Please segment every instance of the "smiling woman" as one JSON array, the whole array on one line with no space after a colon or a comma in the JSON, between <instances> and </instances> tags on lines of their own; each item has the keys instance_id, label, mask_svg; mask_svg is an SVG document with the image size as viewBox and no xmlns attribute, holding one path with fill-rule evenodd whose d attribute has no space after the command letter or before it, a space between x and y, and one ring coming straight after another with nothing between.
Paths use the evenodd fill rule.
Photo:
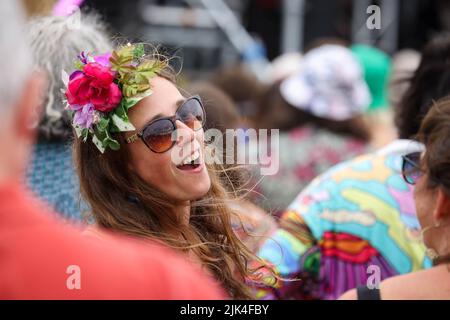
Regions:
<instances>
[{"instance_id":1,"label":"smiling woman","mask_svg":"<svg viewBox=\"0 0 450 320\"><path fill-rule=\"evenodd\" d=\"M145 55L140 46L132 46L130 50L122 48L113 52L107 66L114 78L112 83L118 86L122 93L122 99L117 107L107 112L97 111L94 106L90 127L81 127L75 123L77 134L73 148L83 197L90 205L92 214L99 227L135 236L157 240L184 252L216 277L228 291L231 297L240 299L253 298L246 281L260 281L259 267L250 270L248 261L259 261L234 233L231 226L231 216L235 214L229 205L235 195L229 193L218 177L219 169L205 163L203 126L205 114L199 97L185 98L176 87L173 75L166 60L155 54ZM71 75L69 83L76 77L85 76L86 66L97 62L98 57L87 57L80 67L81 74ZM130 79L141 81L139 88L146 88L141 92L132 92ZM144 64L149 68L156 65L152 72L140 73ZM87 104L94 99L88 92L82 96ZM176 128L176 139L168 141L173 135ZM90 78L90 84L95 83L96 79ZM75 114L80 111L70 106ZM133 55L127 56L126 50Z\"/></svg>"},{"instance_id":2,"label":"smiling woman","mask_svg":"<svg viewBox=\"0 0 450 320\"><path fill-rule=\"evenodd\" d=\"M143 100L130 110L129 115L131 121L136 128L143 128L143 141L137 141L127 146L129 152L131 169L150 185L155 186L173 201L177 202L178 212L189 214L189 201L199 199L207 193L211 186L210 178L204 163L203 147L204 135L201 122L195 129L189 122L180 118L178 113L189 107L190 98L178 109L179 101L185 100L181 94L172 82L165 78L157 76L150 81L153 89L153 94ZM184 165L186 158L190 164L192 156L196 156L199 166ZM151 132L153 126L158 126L158 122L165 122L169 123L169 128L161 128L162 124ZM172 128L177 130L177 139L172 144ZM170 122L167 117L176 114L175 119L181 119ZM178 161L174 161L174 154L181 155ZM148 123L148 119L154 119L159 114L163 116ZM161 147L156 153L151 146ZM200 109L197 113L203 113L201 105L197 104ZM190 110L187 115L192 115L194 111ZM152 168L159 168L153 171ZM191 152L182 152L187 150Z\"/></svg>"}]
</instances>

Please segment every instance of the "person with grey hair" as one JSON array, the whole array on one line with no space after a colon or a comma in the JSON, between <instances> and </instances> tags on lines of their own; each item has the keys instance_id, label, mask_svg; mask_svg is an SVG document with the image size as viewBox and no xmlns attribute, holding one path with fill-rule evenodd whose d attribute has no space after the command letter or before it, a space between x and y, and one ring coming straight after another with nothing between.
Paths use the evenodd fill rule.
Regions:
<instances>
[{"instance_id":1,"label":"person with grey hair","mask_svg":"<svg viewBox=\"0 0 450 320\"><path fill-rule=\"evenodd\" d=\"M63 73L73 69L74 61L73 57L83 51L99 53L111 52L112 48L106 29L98 15L92 14L77 14L70 17L45 16L32 19L27 26L27 35L31 48L32 56L34 65L44 71L48 79L48 86L44 96L44 109L38 125L38 142L35 147L33 158L28 171L28 181L34 192L49 203L64 216L76 220L82 219L82 211L87 209L84 203L79 200L79 185L73 167L70 141L72 136L71 121L63 103L64 95L62 91L64 87L63 79Z\"/></svg>"},{"instance_id":2,"label":"person with grey hair","mask_svg":"<svg viewBox=\"0 0 450 320\"><path fill-rule=\"evenodd\" d=\"M0 68L2 75L0 86L0 258L0 299L180 299L220 299L224 297L223 292L216 283L200 273L198 269L188 264L184 258L178 256L167 248L153 242L144 244L111 235L101 241L83 236L78 229L62 223L50 215L45 206L30 193L24 183L24 173L36 135L36 128L32 126L40 110L44 78L42 73L33 72L29 49L22 33L24 19L19 6L20 2L15 0L1 0L0 5Z\"/></svg>"}]
</instances>

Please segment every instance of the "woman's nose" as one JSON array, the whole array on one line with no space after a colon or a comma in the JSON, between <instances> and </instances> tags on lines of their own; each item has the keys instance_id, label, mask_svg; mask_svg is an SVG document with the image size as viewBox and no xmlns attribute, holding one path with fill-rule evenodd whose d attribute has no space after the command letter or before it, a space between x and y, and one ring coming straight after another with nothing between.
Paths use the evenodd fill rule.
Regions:
<instances>
[{"instance_id":1,"label":"woman's nose","mask_svg":"<svg viewBox=\"0 0 450 320\"><path fill-rule=\"evenodd\" d=\"M177 145L181 146L187 143L192 142L195 138L195 132L185 124L179 120L177 120L176 122L177 136L176 134L177 139L176 141Z\"/></svg>"}]
</instances>

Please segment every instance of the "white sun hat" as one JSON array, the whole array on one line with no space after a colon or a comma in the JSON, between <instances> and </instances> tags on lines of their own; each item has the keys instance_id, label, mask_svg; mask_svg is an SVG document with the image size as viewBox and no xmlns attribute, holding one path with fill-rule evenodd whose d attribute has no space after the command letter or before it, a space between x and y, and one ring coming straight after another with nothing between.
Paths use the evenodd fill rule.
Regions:
<instances>
[{"instance_id":1,"label":"white sun hat","mask_svg":"<svg viewBox=\"0 0 450 320\"><path fill-rule=\"evenodd\" d=\"M347 120L364 113L367 109L371 101L371 96L367 85L364 80L362 69L357 60L353 55L351 51L345 47L337 45L324 45L310 51L304 56L301 71L295 75L291 76L282 82L280 86L280 91L283 98L290 104L299 109L310 113L318 117L339 121Z\"/></svg>"}]
</instances>

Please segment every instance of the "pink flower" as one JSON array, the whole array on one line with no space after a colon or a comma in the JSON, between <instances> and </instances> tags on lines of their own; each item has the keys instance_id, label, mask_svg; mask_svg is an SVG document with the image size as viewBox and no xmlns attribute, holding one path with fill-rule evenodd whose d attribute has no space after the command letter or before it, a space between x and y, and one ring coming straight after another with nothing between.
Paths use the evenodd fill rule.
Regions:
<instances>
[{"instance_id":1,"label":"pink flower","mask_svg":"<svg viewBox=\"0 0 450 320\"><path fill-rule=\"evenodd\" d=\"M77 125L82 128L86 128L89 129L93 123L94 119L94 116L95 112L92 104L87 104L83 106L76 105L70 106L70 110L71 109L75 111L73 122L76 126Z\"/></svg>"},{"instance_id":2,"label":"pink flower","mask_svg":"<svg viewBox=\"0 0 450 320\"><path fill-rule=\"evenodd\" d=\"M71 75L66 93L67 100L70 105L81 105L92 104L95 110L103 112L108 112L116 108L120 102L122 97L122 94L118 86L113 82L114 78L114 74L107 66L94 62L85 65L82 72L76 72Z\"/></svg>"},{"instance_id":3,"label":"pink flower","mask_svg":"<svg viewBox=\"0 0 450 320\"><path fill-rule=\"evenodd\" d=\"M95 56L94 58L95 62L96 62L106 67L110 67L111 65L110 61L109 60L111 57L111 53L104 53L106 54Z\"/></svg>"}]
</instances>

